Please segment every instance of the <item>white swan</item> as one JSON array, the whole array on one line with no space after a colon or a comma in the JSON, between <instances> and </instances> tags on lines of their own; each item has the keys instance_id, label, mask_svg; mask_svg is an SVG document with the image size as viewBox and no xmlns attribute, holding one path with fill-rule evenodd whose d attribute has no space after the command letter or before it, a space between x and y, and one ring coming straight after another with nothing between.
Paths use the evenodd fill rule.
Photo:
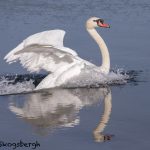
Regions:
<instances>
[{"instance_id":1,"label":"white swan","mask_svg":"<svg viewBox=\"0 0 150 150\"><path fill-rule=\"evenodd\" d=\"M45 88L50 88L58 86L60 86L67 81L74 77L79 76L84 70L87 66L93 70L96 70L100 72L100 73L107 74L109 73L110 65L110 59L108 49L104 41L94 28L97 27L102 27L109 28L109 25L104 23L104 20L96 17L91 17L93 18L88 19L86 23L86 28L88 32L93 38L96 42L100 48L102 56L102 66L98 67L91 63L79 57L77 53L73 50L69 48L63 46L63 40L65 33L65 31L61 30L53 30L41 32L30 36L21 43L15 48L6 55L4 59L7 61L5 62L11 63L15 62L19 60L23 67L27 68L28 71L33 72L38 72L43 69L49 72L50 72L50 74L40 82L40 84L36 87L36 91L37 90Z\"/></svg>"}]
</instances>

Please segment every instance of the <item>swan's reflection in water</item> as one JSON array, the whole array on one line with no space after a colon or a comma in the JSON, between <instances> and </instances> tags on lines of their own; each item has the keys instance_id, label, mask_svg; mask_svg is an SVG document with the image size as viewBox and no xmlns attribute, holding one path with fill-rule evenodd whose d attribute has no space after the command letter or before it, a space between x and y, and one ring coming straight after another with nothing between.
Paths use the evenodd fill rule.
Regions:
<instances>
[{"instance_id":1,"label":"swan's reflection in water","mask_svg":"<svg viewBox=\"0 0 150 150\"><path fill-rule=\"evenodd\" d=\"M96 142L100 142L104 141L111 140L111 138L114 136L110 134L111 135L107 135L103 134L103 132L109 120L111 112L112 104L112 98L110 89L106 89L108 90L107 94L105 94L104 99L104 109L103 114L101 118L99 123L93 132L94 137Z\"/></svg>"},{"instance_id":2,"label":"swan's reflection in water","mask_svg":"<svg viewBox=\"0 0 150 150\"><path fill-rule=\"evenodd\" d=\"M102 118L101 116L101 120L96 128L93 132L94 137L97 142L103 141L110 140L112 136L110 135L103 135L102 133L104 129L108 122L111 111L111 93L110 88L106 88L88 89L84 88L74 89L52 89L44 91L40 93L34 93L25 95L18 98L19 100L16 101L16 95L15 97L11 97L11 101L9 104L9 109L19 117L32 124L38 134L47 134L51 131L53 131L58 128L65 127L73 127L78 124L79 124L80 120L79 115L79 111L85 106L90 106L98 103L102 100L104 100L104 112Z\"/></svg>"}]
</instances>

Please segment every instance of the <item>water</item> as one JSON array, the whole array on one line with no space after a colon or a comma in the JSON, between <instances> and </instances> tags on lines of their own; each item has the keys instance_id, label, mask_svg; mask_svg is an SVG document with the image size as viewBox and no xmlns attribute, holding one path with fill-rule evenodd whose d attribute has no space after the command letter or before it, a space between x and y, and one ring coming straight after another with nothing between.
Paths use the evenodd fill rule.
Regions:
<instances>
[{"instance_id":1,"label":"water","mask_svg":"<svg viewBox=\"0 0 150 150\"><path fill-rule=\"evenodd\" d=\"M150 148L149 137L150 122L148 118L150 117L149 102L150 77L149 60L150 53L149 48L149 39L150 33L149 29L150 21L150 2L147 0L130 0L122 1L116 0L112 1L104 0L99 1L95 0L91 2L90 0L81 1L73 1L63 0L62 2L49 0L26 1L10 0L5 1L1 0L0 5L0 33L1 31L0 40L0 75L21 74L27 74L27 71L21 67L19 63L9 65L4 62L3 58L7 52L13 48L29 35L46 30L59 28L64 29L67 33L65 38L64 45L76 50L81 57L88 60L97 65L101 64L101 59L99 55L98 47L87 33L84 26L86 19L92 16L97 16L105 19L105 21L111 25L111 29L100 29L98 30L106 42L110 52L112 69L116 70L122 68L135 78L122 85L105 85L104 87L89 89L91 88L59 89L51 90L35 93L0 96L0 118L1 122L0 129L1 136L0 141L9 142L18 142L21 140L25 143L38 141L41 145L35 149L47 150L50 149L107 149L125 149L138 150ZM22 83L9 85L13 90L35 88L31 78L24 87ZM0 147L2 149L13 149L6 147ZM102 142L105 137L109 141ZM0 91L5 87L2 85ZM24 147L19 149L28 149Z\"/></svg>"}]
</instances>

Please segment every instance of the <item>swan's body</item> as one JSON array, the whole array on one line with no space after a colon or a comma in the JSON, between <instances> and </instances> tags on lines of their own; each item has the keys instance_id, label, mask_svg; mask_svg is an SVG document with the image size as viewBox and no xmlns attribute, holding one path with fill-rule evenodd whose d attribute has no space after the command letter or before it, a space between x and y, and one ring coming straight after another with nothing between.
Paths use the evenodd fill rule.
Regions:
<instances>
[{"instance_id":1,"label":"swan's body","mask_svg":"<svg viewBox=\"0 0 150 150\"><path fill-rule=\"evenodd\" d=\"M88 68L91 68L96 71L104 74L108 74L109 72L110 66L110 62L109 53L107 47L105 43L101 37L94 28L98 26L103 27L109 27L108 25L103 23L103 20L95 17L92 17L87 21L86 26L87 30L99 46L101 51L102 57L102 66L98 67L91 63L79 57L77 53L73 50L64 46L63 44L63 40L65 33L65 31L61 30L54 30L46 31L32 35L30 36L26 39L14 49L8 53L5 57L5 58L8 63L12 63L18 60L19 60L23 67L27 68L28 71L33 72L38 72L43 69L51 73L44 79L41 82L36 88L36 90L44 88L50 88L58 86L60 86L72 78L78 76L82 73Z\"/></svg>"}]
</instances>

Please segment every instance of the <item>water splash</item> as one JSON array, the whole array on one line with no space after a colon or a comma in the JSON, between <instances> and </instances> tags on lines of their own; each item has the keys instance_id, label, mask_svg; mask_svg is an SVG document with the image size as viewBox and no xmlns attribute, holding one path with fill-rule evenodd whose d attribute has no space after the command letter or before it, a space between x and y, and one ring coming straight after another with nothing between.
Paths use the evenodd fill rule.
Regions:
<instances>
[{"instance_id":1,"label":"water splash","mask_svg":"<svg viewBox=\"0 0 150 150\"><path fill-rule=\"evenodd\" d=\"M2 76L0 78L0 95L10 94L19 93L27 92L32 91L35 87L33 83L33 81L31 78L29 81L15 82L15 79L9 79L8 77Z\"/></svg>"},{"instance_id":2,"label":"water splash","mask_svg":"<svg viewBox=\"0 0 150 150\"><path fill-rule=\"evenodd\" d=\"M102 87L108 85L121 85L127 83L127 80L130 79L130 75L126 74L126 72L121 69L118 69L114 71L113 69L108 75L102 74L101 73L94 70L92 69L94 68L88 68L87 70L83 72L83 75L81 72L80 76L75 77L70 80L63 85L62 86L66 88L75 88L80 87L91 88L95 88Z\"/></svg>"},{"instance_id":3,"label":"water splash","mask_svg":"<svg viewBox=\"0 0 150 150\"><path fill-rule=\"evenodd\" d=\"M61 86L64 88L76 88L81 87L90 88L97 87L95 88L102 87L108 85L120 85L124 84L128 82L136 82L137 84L136 77L137 77L139 72L133 71L125 71L121 69L111 71L108 75L103 75L100 77L99 73L97 76L94 72L94 74L91 79L87 76L81 76L80 80L76 79L69 81L63 85ZM34 88L41 82L44 77L46 77L46 74L32 74L16 75L8 74L6 75L1 75L0 78L0 95L4 95L15 94L24 93L33 92ZM81 79L83 78L84 80Z\"/></svg>"}]
</instances>

